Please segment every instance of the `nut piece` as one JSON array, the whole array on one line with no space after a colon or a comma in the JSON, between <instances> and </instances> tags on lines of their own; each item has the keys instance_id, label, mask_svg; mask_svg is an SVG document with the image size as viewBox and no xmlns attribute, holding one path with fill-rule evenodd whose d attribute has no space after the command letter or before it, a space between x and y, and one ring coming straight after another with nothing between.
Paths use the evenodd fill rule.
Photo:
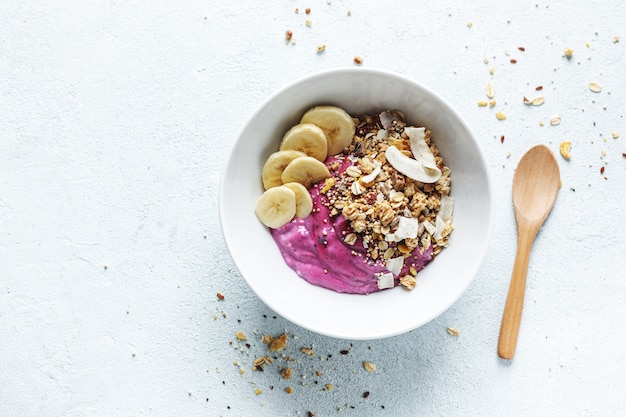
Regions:
<instances>
[{"instance_id":1,"label":"nut piece","mask_svg":"<svg viewBox=\"0 0 626 417\"><path fill-rule=\"evenodd\" d=\"M565 141L561 143L559 148L560 152L560 153L564 159L569 160L571 157L570 150L571 146L571 142L567 141Z\"/></svg>"},{"instance_id":2,"label":"nut piece","mask_svg":"<svg viewBox=\"0 0 626 417\"><path fill-rule=\"evenodd\" d=\"M369 372L374 372L376 369L376 364L373 363L368 361L364 361L363 364L364 369Z\"/></svg>"},{"instance_id":3,"label":"nut piece","mask_svg":"<svg viewBox=\"0 0 626 417\"><path fill-rule=\"evenodd\" d=\"M415 288L416 284L416 280L415 276L410 275L407 275L400 277L400 284L409 290L411 290Z\"/></svg>"},{"instance_id":4,"label":"nut piece","mask_svg":"<svg viewBox=\"0 0 626 417\"><path fill-rule=\"evenodd\" d=\"M597 93L601 92L602 90L602 86L596 82L592 82L589 84L589 88L592 92Z\"/></svg>"}]
</instances>

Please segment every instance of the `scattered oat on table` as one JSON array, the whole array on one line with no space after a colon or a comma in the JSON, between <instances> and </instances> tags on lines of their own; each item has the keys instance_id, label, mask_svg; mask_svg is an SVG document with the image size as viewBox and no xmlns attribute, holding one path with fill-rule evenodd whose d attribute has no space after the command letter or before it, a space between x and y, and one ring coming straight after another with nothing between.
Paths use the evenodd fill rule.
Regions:
<instances>
[{"instance_id":1,"label":"scattered oat on table","mask_svg":"<svg viewBox=\"0 0 626 417\"><path fill-rule=\"evenodd\" d=\"M571 157L570 150L572 143L569 141L565 141L561 143L559 148L560 152L560 153L564 159L569 160Z\"/></svg>"},{"instance_id":2,"label":"scattered oat on table","mask_svg":"<svg viewBox=\"0 0 626 417\"><path fill-rule=\"evenodd\" d=\"M376 364L368 361L364 361L363 364L364 369L369 372L374 372L376 369Z\"/></svg>"},{"instance_id":3,"label":"scattered oat on table","mask_svg":"<svg viewBox=\"0 0 626 417\"><path fill-rule=\"evenodd\" d=\"M589 88L592 92L597 93L601 92L602 91L602 87L599 83L595 82L591 82L589 85Z\"/></svg>"},{"instance_id":4,"label":"scattered oat on table","mask_svg":"<svg viewBox=\"0 0 626 417\"><path fill-rule=\"evenodd\" d=\"M453 327L447 327L446 329L448 333L452 336L459 336L459 330Z\"/></svg>"}]
</instances>

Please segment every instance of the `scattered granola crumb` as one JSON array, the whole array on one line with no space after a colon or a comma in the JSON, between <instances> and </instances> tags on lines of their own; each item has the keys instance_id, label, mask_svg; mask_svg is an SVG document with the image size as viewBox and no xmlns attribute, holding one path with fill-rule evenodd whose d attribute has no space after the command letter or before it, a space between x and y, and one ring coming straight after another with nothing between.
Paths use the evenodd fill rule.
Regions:
<instances>
[{"instance_id":1,"label":"scattered granola crumb","mask_svg":"<svg viewBox=\"0 0 626 417\"><path fill-rule=\"evenodd\" d=\"M525 51L525 48L524 47L518 47L518 50L523 51L521 52Z\"/></svg>"},{"instance_id":2,"label":"scattered granola crumb","mask_svg":"<svg viewBox=\"0 0 626 417\"><path fill-rule=\"evenodd\" d=\"M492 75L494 74L495 70L493 66L492 65L489 69L489 73Z\"/></svg>"},{"instance_id":3,"label":"scattered granola crumb","mask_svg":"<svg viewBox=\"0 0 626 417\"><path fill-rule=\"evenodd\" d=\"M347 11L347 16L351 16L352 14L350 10Z\"/></svg>"},{"instance_id":4,"label":"scattered granola crumb","mask_svg":"<svg viewBox=\"0 0 626 417\"><path fill-rule=\"evenodd\" d=\"M496 101L494 100L490 100L489 103L489 107L491 108L495 107L496 103Z\"/></svg>"},{"instance_id":5,"label":"scattered granola crumb","mask_svg":"<svg viewBox=\"0 0 626 417\"><path fill-rule=\"evenodd\" d=\"M561 143L559 148L560 152L560 153L564 159L569 160L571 157L570 150L572 143L569 141L565 141Z\"/></svg>"},{"instance_id":6,"label":"scattered granola crumb","mask_svg":"<svg viewBox=\"0 0 626 417\"><path fill-rule=\"evenodd\" d=\"M313 348L306 347L302 347L304 348L301 348L301 352L309 356L315 356L315 354Z\"/></svg>"},{"instance_id":7,"label":"scattered granola crumb","mask_svg":"<svg viewBox=\"0 0 626 417\"><path fill-rule=\"evenodd\" d=\"M235 334L235 335L238 341L246 341L248 340L247 337L243 332L239 331Z\"/></svg>"},{"instance_id":8,"label":"scattered granola crumb","mask_svg":"<svg viewBox=\"0 0 626 417\"><path fill-rule=\"evenodd\" d=\"M540 120L539 122L539 126L544 126L544 124L543 120Z\"/></svg>"},{"instance_id":9,"label":"scattered granola crumb","mask_svg":"<svg viewBox=\"0 0 626 417\"><path fill-rule=\"evenodd\" d=\"M564 51L564 55L567 59L571 59L573 55L573 50L570 48L566 48Z\"/></svg>"},{"instance_id":10,"label":"scattered granola crumb","mask_svg":"<svg viewBox=\"0 0 626 417\"><path fill-rule=\"evenodd\" d=\"M488 102L483 100L479 101L477 102L479 103L477 103L479 107L486 107L488 104Z\"/></svg>"},{"instance_id":11,"label":"scattered granola crumb","mask_svg":"<svg viewBox=\"0 0 626 417\"><path fill-rule=\"evenodd\" d=\"M353 62L357 65L361 65L363 62L363 58L360 56L358 55L354 57Z\"/></svg>"},{"instance_id":12,"label":"scattered granola crumb","mask_svg":"<svg viewBox=\"0 0 626 417\"><path fill-rule=\"evenodd\" d=\"M595 82L591 82L589 85L589 88L592 92L597 93L601 92L602 91L602 87L599 83Z\"/></svg>"},{"instance_id":13,"label":"scattered granola crumb","mask_svg":"<svg viewBox=\"0 0 626 417\"><path fill-rule=\"evenodd\" d=\"M218 299L218 300L223 301L225 298L225 296L220 292L219 291L216 295Z\"/></svg>"},{"instance_id":14,"label":"scattered granola crumb","mask_svg":"<svg viewBox=\"0 0 626 417\"><path fill-rule=\"evenodd\" d=\"M239 374L242 375L244 374L245 370L243 368L239 368Z\"/></svg>"},{"instance_id":15,"label":"scattered granola crumb","mask_svg":"<svg viewBox=\"0 0 626 417\"><path fill-rule=\"evenodd\" d=\"M415 288L416 284L416 277L412 275L406 275L401 277L400 278L400 284L409 290L411 290Z\"/></svg>"},{"instance_id":16,"label":"scattered granola crumb","mask_svg":"<svg viewBox=\"0 0 626 417\"><path fill-rule=\"evenodd\" d=\"M484 64L488 64L489 62L489 60L486 56L483 60Z\"/></svg>"},{"instance_id":17,"label":"scattered granola crumb","mask_svg":"<svg viewBox=\"0 0 626 417\"><path fill-rule=\"evenodd\" d=\"M625 159L626 157L626 152L622 153L622 155Z\"/></svg>"},{"instance_id":18,"label":"scattered granola crumb","mask_svg":"<svg viewBox=\"0 0 626 417\"><path fill-rule=\"evenodd\" d=\"M512 59L509 61L513 64L516 64L517 62L517 60L516 59Z\"/></svg>"},{"instance_id":19,"label":"scattered granola crumb","mask_svg":"<svg viewBox=\"0 0 626 417\"><path fill-rule=\"evenodd\" d=\"M285 391L287 394L291 394L293 391L292 387L287 387L286 386Z\"/></svg>"},{"instance_id":20,"label":"scattered granola crumb","mask_svg":"<svg viewBox=\"0 0 626 417\"><path fill-rule=\"evenodd\" d=\"M550 120L550 125L555 126L560 124L561 122L561 117L558 115L554 115L556 116L552 116Z\"/></svg>"},{"instance_id":21,"label":"scattered granola crumb","mask_svg":"<svg viewBox=\"0 0 626 417\"><path fill-rule=\"evenodd\" d=\"M369 372L374 372L376 369L376 364L368 361L364 361L363 364L364 369Z\"/></svg>"},{"instance_id":22,"label":"scattered granola crumb","mask_svg":"<svg viewBox=\"0 0 626 417\"><path fill-rule=\"evenodd\" d=\"M263 392L259 389L257 389L253 392L255 392L255 395L259 395Z\"/></svg>"},{"instance_id":23,"label":"scattered granola crumb","mask_svg":"<svg viewBox=\"0 0 626 417\"><path fill-rule=\"evenodd\" d=\"M506 115L501 111L498 111L496 114L496 118L499 120L504 120L506 119Z\"/></svg>"},{"instance_id":24,"label":"scattered granola crumb","mask_svg":"<svg viewBox=\"0 0 626 417\"><path fill-rule=\"evenodd\" d=\"M500 140L501 143L503 143L505 139L505 136L503 135L501 135Z\"/></svg>"},{"instance_id":25,"label":"scattered granola crumb","mask_svg":"<svg viewBox=\"0 0 626 417\"><path fill-rule=\"evenodd\" d=\"M322 45L317 46L317 53L321 53L325 51L326 47L326 45L324 44Z\"/></svg>"},{"instance_id":26,"label":"scattered granola crumb","mask_svg":"<svg viewBox=\"0 0 626 417\"><path fill-rule=\"evenodd\" d=\"M285 34L285 39L287 43L292 40L293 34L294 33L290 30L287 30ZM297 12L297 9L296 10Z\"/></svg>"},{"instance_id":27,"label":"scattered granola crumb","mask_svg":"<svg viewBox=\"0 0 626 417\"><path fill-rule=\"evenodd\" d=\"M269 349L273 352L277 352L283 350L286 346L287 342L287 338L286 334L283 333L282 335L277 338L273 338L269 345Z\"/></svg>"},{"instance_id":28,"label":"scattered granola crumb","mask_svg":"<svg viewBox=\"0 0 626 417\"><path fill-rule=\"evenodd\" d=\"M620 41L620 37L618 36L614 36L612 40L614 44L615 43L618 43Z\"/></svg>"},{"instance_id":29,"label":"scattered granola crumb","mask_svg":"<svg viewBox=\"0 0 626 417\"><path fill-rule=\"evenodd\" d=\"M473 24L472 22L468 22L467 25L468 28L470 28L474 25Z\"/></svg>"},{"instance_id":30,"label":"scattered granola crumb","mask_svg":"<svg viewBox=\"0 0 626 417\"><path fill-rule=\"evenodd\" d=\"M307 27L312 27L312 21L309 19L307 19L306 22L305 21Z\"/></svg>"},{"instance_id":31,"label":"scattered granola crumb","mask_svg":"<svg viewBox=\"0 0 626 417\"><path fill-rule=\"evenodd\" d=\"M544 87L540 85L536 87L535 90L537 91L541 91L543 88Z\"/></svg>"},{"instance_id":32,"label":"scattered granola crumb","mask_svg":"<svg viewBox=\"0 0 626 417\"><path fill-rule=\"evenodd\" d=\"M283 379L288 380L292 377L293 373L293 372L292 368L288 367L281 370L280 374Z\"/></svg>"},{"instance_id":33,"label":"scattered granola crumb","mask_svg":"<svg viewBox=\"0 0 626 417\"><path fill-rule=\"evenodd\" d=\"M612 132L611 135L613 139L617 139L619 136L620 135L616 132Z\"/></svg>"},{"instance_id":34,"label":"scattered granola crumb","mask_svg":"<svg viewBox=\"0 0 626 417\"><path fill-rule=\"evenodd\" d=\"M306 8L305 11L306 14L310 14L311 10L310 8Z\"/></svg>"},{"instance_id":35,"label":"scattered granola crumb","mask_svg":"<svg viewBox=\"0 0 626 417\"><path fill-rule=\"evenodd\" d=\"M453 327L447 327L446 329L448 333L452 336L459 336L459 330Z\"/></svg>"},{"instance_id":36,"label":"scattered granola crumb","mask_svg":"<svg viewBox=\"0 0 626 417\"><path fill-rule=\"evenodd\" d=\"M600 173L603 174L605 170L605 166L602 166L600 169Z\"/></svg>"},{"instance_id":37,"label":"scattered granola crumb","mask_svg":"<svg viewBox=\"0 0 626 417\"><path fill-rule=\"evenodd\" d=\"M330 391L330 390L334 389L334 386L331 384L326 384L325 387L326 390Z\"/></svg>"}]
</instances>

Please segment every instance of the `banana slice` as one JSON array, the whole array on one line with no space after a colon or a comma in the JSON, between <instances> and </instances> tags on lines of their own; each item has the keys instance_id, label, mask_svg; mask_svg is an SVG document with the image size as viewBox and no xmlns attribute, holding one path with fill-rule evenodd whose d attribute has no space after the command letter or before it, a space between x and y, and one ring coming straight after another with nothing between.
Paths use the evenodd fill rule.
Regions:
<instances>
[{"instance_id":1,"label":"banana slice","mask_svg":"<svg viewBox=\"0 0 626 417\"><path fill-rule=\"evenodd\" d=\"M309 156L313 157L322 162L326 160L328 149L327 139L323 130L319 127L310 123L302 123L292 127L284 136L280 146L280 150L294 150L303 152Z\"/></svg>"},{"instance_id":2,"label":"banana slice","mask_svg":"<svg viewBox=\"0 0 626 417\"><path fill-rule=\"evenodd\" d=\"M275 187L282 185L281 175L286 166L296 158L306 156L306 154L302 152L293 150L277 151L270 155L266 161L262 169L262 179L265 190Z\"/></svg>"},{"instance_id":3,"label":"banana slice","mask_svg":"<svg viewBox=\"0 0 626 417\"><path fill-rule=\"evenodd\" d=\"M308 110L301 119L301 123L311 123L320 127L324 132L326 136L328 144L327 151L328 155L335 155L341 152L351 144L355 131L356 126L351 116L344 110L335 106L317 106Z\"/></svg>"},{"instance_id":4,"label":"banana slice","mask_svg":"<svg viewBox=\"0 0 626 417\"><path fill-rule=\"evenodd\" d=\"M303 219L309 216L311 212L313 207L313 203L312 198L309 192L306 187L299 183L295 182L291 182L283 185L293 191L295 195L296 199L296 212L295 217Z\"/></svg>"},{"instance_id":5,"label":"banana slice","mask_svg":"<svg viewBox=\"0 0 626 417\"><path fill-rule=\"evenodd\" d=\"M296 195L291 189L285 186L278 186L266 190L257 201L255 208L255 213L260 221L266 226L275 229L284 225L293 219L296 213Z\"/></svg>"},{"instance_id":6,"label":"banana slice","mask_svg":"<svg viewBox=\"0 0 626 417\"><path fill-rule=\"evenodd\" d=\"M281 178L283 184L291 182L297 182L303 185L307 188L316 183L330 177L330 173L327 167L320 161L312 157L304 156L295 159L288 164L282 173Z\"/></svg>"}]
</instances>

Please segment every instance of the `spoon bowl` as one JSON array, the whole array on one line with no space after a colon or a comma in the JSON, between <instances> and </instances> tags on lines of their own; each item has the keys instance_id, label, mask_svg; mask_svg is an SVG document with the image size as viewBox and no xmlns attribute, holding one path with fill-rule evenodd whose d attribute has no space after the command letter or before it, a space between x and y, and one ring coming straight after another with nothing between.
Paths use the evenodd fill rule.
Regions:
<instances>
[{"instance_id":1,"label":"spoon bowl","mask_svg":"<svg viewBox=\"0 0 626 417\"><path fill-rule=\"evenodd\" d=\"M560 187L560 173L558 164L554 155L546 145L537 145L526 152L518 164L514 175L512 189L512 196L517 228L518 237L515 261L500 330L498 349L499 356L504 359L512 359L515 353L522 314L527 274L531 248L537 234L553 207Z\"/></svg>"}]
</instances>

